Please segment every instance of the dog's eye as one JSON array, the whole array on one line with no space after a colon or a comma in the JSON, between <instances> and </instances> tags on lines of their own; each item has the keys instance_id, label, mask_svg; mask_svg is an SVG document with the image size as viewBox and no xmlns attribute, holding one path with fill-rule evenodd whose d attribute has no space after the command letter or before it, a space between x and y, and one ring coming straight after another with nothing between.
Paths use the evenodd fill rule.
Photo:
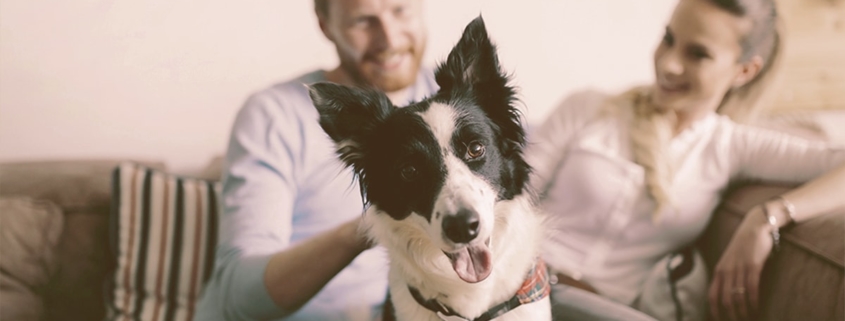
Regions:
<instances>
[{"instance_id":1,"label":"dog's eye","mask_svg":"<svg viewBox=\"0 0 845 321\"><path fill-rule=\"evenodd\" d=\"M485 149L484 145L476 141L472 141L467 147L467 155L468 159L475 159L480 157L484 155Z\"/></svg>"},{"instance_id":2,"label":"dog's eye","mask_svg":"<svg viewBox=\"0 0 845 321\"><path fill-rule=\"evenodd\" d=\"M414 166L410 165L406 165L400 169L400 174L402 178L406 181L410 182L415 180L418 175L418 171L417 170Z\"/></svg>"}]
</instances>

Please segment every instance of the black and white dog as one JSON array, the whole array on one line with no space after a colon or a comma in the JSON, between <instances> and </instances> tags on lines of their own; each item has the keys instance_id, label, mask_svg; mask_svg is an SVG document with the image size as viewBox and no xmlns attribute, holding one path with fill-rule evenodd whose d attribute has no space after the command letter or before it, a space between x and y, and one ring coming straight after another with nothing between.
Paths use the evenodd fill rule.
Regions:
<instances>
[{"instance_id":1,"label":"black and white dog","mask_svg":"<svg viewBox=\"0 0 845 321\"><path fill-rule=\"evenodd\" d=\"M398 109L380 92L325 83L309 86L311 97L320 114L320 124L335 142L339 156L356 174L368 206L364 221L370 237L386 248L390 258L389 289L397 321L450 320L551 320L548 279L544 264L538 259L540 242L543 236L541 215L536 211L526 190L530 169L521 155L525 139L518 112L514 106L515 92L500 69L495 47L488 37L483 21L479 16L467 26L461 39L434 74L441 89L430 98Z\"/></svg>"}]
</instances>

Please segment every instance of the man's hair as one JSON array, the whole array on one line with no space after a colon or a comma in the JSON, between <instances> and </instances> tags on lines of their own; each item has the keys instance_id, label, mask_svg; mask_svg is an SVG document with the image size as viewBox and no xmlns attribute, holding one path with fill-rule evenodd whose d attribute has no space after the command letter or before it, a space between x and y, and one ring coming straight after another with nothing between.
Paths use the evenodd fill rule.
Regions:
<instances>
[{"instance_id":1,"label":"man's hair","mask_svg":"<svg viewBox=\"0 0 845 321\"><path fill-rule=\"evenodd\" d=\"M314 0L314 9L317 14L324 17L328 17L329 9L329 1L327 0Z\"/></svg>"}]
</instances>

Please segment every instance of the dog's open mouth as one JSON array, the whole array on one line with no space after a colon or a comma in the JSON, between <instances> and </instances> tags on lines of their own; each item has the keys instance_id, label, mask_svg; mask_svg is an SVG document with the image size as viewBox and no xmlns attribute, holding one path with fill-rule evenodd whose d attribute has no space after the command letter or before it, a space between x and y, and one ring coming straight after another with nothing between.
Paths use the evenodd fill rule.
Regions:
<instances>
[{"instance_id":1,"label":"dog's open mouth","mask_svg":"<svg viewBox=\"0 0 845 321\"><path fill-rule=\"evenodd\" d=\"M470 283L476 283L482 281L488 277L492 270L492 258L490 248L490 240L489 238L484 242L475 243L462 248L455 252L448 253L444 251L444 253L449 259L454 270L463 281Z\"/></svg>"}]
</instances>

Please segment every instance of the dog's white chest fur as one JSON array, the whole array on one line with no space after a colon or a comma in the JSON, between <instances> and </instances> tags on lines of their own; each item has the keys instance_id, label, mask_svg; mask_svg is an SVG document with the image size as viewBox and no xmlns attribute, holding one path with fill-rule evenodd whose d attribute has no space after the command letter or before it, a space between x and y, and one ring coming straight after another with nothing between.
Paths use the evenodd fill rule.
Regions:
<instances>
[{"instance_id":1,"label":"dog's white chest fur","mask_svg":"<svg viewBox=\"0 0 845 321\"><path fill-rule=\"evenodd\" d=\"M370 233L386 247L391 258L389 277L391 298L396 314L396 321L439 320L466 320L454 317L443 318L415 301L408 287L416 288L425 299L434 299L464 316L474 317L484 313L491 307L506 301L514 296L525 280L526 274L536 263L538 245L543 237L542 217L535 212L527 199L521 197L514 200L499 202L496 207L496 212L509 214L497 217L497 225L493 235L494 269L489 278L479 283L469 284L457 278L444 255L437 248L429 249L424 246L409 248L405 236L413 233L395 233L401 224L391 224L389 220L373 219L377 212L369 210L366 215L371 226ZM520 306L493 320L499 321L518 320L551 320L550 299L546 297L538 301Z\"/></svg>"}]
</instances>

